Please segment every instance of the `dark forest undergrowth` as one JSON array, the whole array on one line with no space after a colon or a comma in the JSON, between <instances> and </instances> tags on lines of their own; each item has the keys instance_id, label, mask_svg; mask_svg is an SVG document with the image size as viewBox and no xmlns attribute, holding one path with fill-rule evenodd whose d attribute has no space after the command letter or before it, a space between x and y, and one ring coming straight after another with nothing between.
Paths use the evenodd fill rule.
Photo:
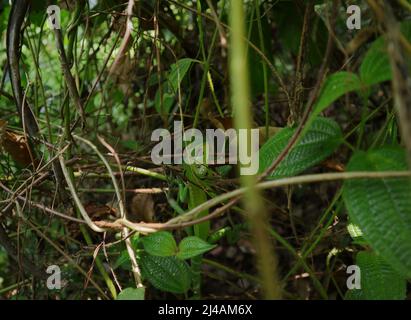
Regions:
<instances>
[{"instance_id":1,"label":"dark forest undergrowth","mask_svg":"<svg viewBox=\"0 0 411 320\"><path fill-rule=\"evenodd\" d=\"M7 299L333 299L408 299L411 268L411 84L410 71L411 41L411 1L335 1L213 0L181 1L167 0L123 1L101 0L53 1L0 0L0 297ZM220 162L210 160L215 140L207 140L207 132L235 134L221 150ZM250 131L259 137L255 142Z\"/></svg>"}]
</instances>

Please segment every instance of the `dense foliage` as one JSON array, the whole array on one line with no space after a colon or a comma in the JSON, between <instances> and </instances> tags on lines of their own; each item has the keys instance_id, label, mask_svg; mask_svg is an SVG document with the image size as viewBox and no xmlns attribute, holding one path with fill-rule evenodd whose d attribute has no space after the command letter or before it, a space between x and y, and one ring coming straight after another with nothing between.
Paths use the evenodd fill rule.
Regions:
<instances>
[{"instance_id":1,"label":"dense foliage","mask_svg":"<svg viewBox=\"0 0 411 320\"><path fill-rule=\"evenodd\" d=\"M411 1L231 0L152 0L136 1L92 0L34 1L26 0L0 1L0 296L9 299L246 299L269 298L302 299L406 299L411 270L411 185L409 167L411 163ZM253 176L239 175L244 164L154 163L151 154L158 142L152 140L154 129L163 128L173 133L177 121L182 121L184 129L198 129L205 135L206 129L259 129L259 171ZM60 8L60 30L48 25L47 6L55 4ZM360 28L349 28L348 18L361 17ZM359 287L350 287L350 277L360 276ZM354 265L359 273L348 274L347 267ZM357 12L346 9L356 4Z\"/></svg>"}]
</instances>

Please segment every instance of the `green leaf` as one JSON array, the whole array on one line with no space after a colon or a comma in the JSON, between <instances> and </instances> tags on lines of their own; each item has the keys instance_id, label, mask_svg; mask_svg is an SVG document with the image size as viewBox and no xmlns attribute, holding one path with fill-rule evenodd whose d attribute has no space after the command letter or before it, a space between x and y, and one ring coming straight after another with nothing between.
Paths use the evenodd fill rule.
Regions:
<instances>
[{"instance_id":1,"label":"green leaf","mask_svg":"<svg viewBox=\"0 0 411 320\"><path fill-rule=\"evenodd\" d=\"M182 80L183 80L191 65L195 60L187 58L183 58L171 66L171 69L167 80L169 85L170 85L171 92L176 93L179 87Z\"/></svg>"},{"instance_id":2,"label":"green leaf","mask_svg":"<svg viewBox=\"0 0 411 320\"><path fill-rule=\"evenodd\" d=\"M336 148L340 145L343 139L341 130L336 122L330 119L320 118L316 119L300 141L294 147L271 175L271 179L289 176L293 176L300 173L322 161L333 153ZM260 162L259 165L259 171L262 172L274 161L286 146L293 134L295 130L294 128L285 128L272 137L261 147L259 155Z\"/></svg>"},{"instance_id":3,"label":"green leaf","mask_svg":"<svg viewBox=\"0 0 411 320\"><path fill-rule=\"evenodd\" d=\"M179 249L177 254L177 258L182 259L188 259L202 254L216 247L216 245L212 245L201 239L195 236L191 236L183 239L179 244Z\"/></svg>"},{"instance_id":4,"label":"green leaf","mask_svg":"<svg viewBox=\"0 0 411 320\"><path fill-rule=\"evenodd\" d=\"M172 234L170 232L162 231L154 233L142 238L142 242L144 246L145 251L151 255L164 257L171 256L175 255L177 251L177 245Z\"/></svg>"},{"instance_id":5,"label":"green leaf","mask_svg":"<svg viewBox=\"0 0 411 320\"><path fill-rule=\"evenodd\" d=\"M154 287L160 290L175 293L183 293L187 292L191 284L191 275L189 267L185 262L174 257L163 257L153 256L143 253L140 259L140 263L142 274Z\"/></svg>"},{"instance_id":6,"label":"green leaf","mask_svg":"<svg viewBox=\"0 0 411 320\"><path fill-rule=\"evenodd\" d=\"M162 101L163 105L161 107L161 101L160 90L156 91L155 102L155 107L157 112L161 114L166 114L170 112L174 104L175 96L182 81L186 75L190 67L196 60L191 59L187 58L184 58L179 60L171 66L165 83L163 87L163 93Z\"/></svg>"},{"instance_id":7,"label":"green leaf","mask_svg":"<svg viewBox=\"0 0 411 320\"><path fill-rule=\"evenodd\" d=\"M155 107L156 111L160 114L166 114L170 112L174 104L174 100L175 94L171 94L166 92L163 92L163 102L162 100L163 105L161 105L161 100L160 91L158 90L155 96Z\"/></svg>"},{"instance_id":8,"label":"green leaf","mask_svg":"<svg viewBox=\"0 0 411 320\"><path fill-rule=\"evenodd\" d=\"M345 181L343 187L343 198L351 219L362 231L364 237L375 251L396 270L411 279L411 182L409 178L385 179L358 179ZM407 170L406 154L402 148L392 146L366 152L358 152L353 155L347 166L347 171L396 171Z\"/></svg>"},{"instance_id":9,"label":"green leaf","mask_svg":"<svg viewBox=\"0 0 411 320\"><path fill-rule=\"evenodd\" d=\"M334 102L342 96L352 91L358 91L362 89L362 85L359 77L355 74L348 72L343 71L332 74L328 77L325 82L322 88L318 99L313 109L313 114L312 112L311 119L317 116Z\"/></svg>"},{"instance_id":10,"label":"green leaf","mask_svg":"<svg viewBox=\"0 0 411 320\"><path fill-rule=\"evenodd\" d=\"M144 300L145 292L145 288L126 288L119 293L116 300Z\"/></svg>"},{"instance_id":11,"label":"green leaf","mask_svg":"<svg viewBox=\"0 0 411 320\"><path fill-rule=\"evenodd\" d=\"M388 54L386 47L386 43L385 39L382 35L372 43L365 56L359 70L360 77L364 85L369 86L373 85L390 80L392 77L390 60ZM401 23L401 30L406 39L411 40L411 21L406 21Z\"/></svg>"},{"instance_id":12,"label":"green leaf","mask_svg":"<svg viewBox=\"0 0 411 320\"><path fill-rule=\"evenodd\" d=\"M115 270L120 267L121 267L126 270L131 270L131 265L129 255L127 251L128 250L123 250L120 255L117 259L115 263L114 262L113 270Z\"/></svg>"},{"instance_id":13,"label":"green leaf","mask_svg":"<svg viewBox=\"0 0 411 320\"><path fill-rule=\"evenodd\" d=\"M367 300L403 300L406 296L406 280L402 277L389 265L379 256L374 253L368 252L359 252L357 256L356 263L359 267L361 271L361 291L363 291L363 298Z\"/></svg>"},{"instance_id":14,"label":"green leaf","mask_svg":"<svg viewBox=\"0 0 411 320\"><path fill-rule=\"evenodd\" d=\"M390 80L392 76L391 73L391 67L388 55L387 53L385 40L383 38L379 38L373 43L364 58L359 71L361 79L364 85L370 86L376 84Z\"/></svg>"},{"instance_id":15,"label":"green leaf","mask_svg":"<svg viewBox=\"0 0 411 320\"><path fill-rule=\"evenodd\" d=\"M125 270L131 270L131 263L128 251L124 249L122 244L118 244L114 246L113 246L108 249L109 250L109 254L117 254L121 251L120 255L116 260L113 266L114 271L115 270L120 267ZM138 233L135 233L131 238L131 243L133 250L137 250L140 237Z\"/></svg>"},{"instance_id":16,"label":"green leaf","mask_svg":"<svg viewBox=\"0 0 411 320\"><path fill-rule=\"evenodd\" d=\"M359 289L353 289L351 290L347 290L344 299L347 300L364 300L367 298L365 298L363 290Z\"/></svg>"}]
</instances>

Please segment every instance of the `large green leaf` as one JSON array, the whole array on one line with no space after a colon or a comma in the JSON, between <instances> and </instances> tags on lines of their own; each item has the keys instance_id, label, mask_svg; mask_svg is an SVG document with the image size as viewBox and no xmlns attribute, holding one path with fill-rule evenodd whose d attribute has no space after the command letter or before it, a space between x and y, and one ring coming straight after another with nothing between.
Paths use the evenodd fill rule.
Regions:
<instances>
[{"instance_id":1,"label":"large green leaf","mask_svg":"<svg viewBox=\"0 0 411 320\"><path fill-rule=\"evenodd\" d=\"M390 80L392 77L390 61L386 47L386 41L383 35L373 42L373 43L368 50L364 58L359 70L360 78L364 85L369 86L373 85ZM411 21L406 21L401 24L401 30L403 35L409 40L411 39Z\"/></svg>"},{"instance_id":2,"label":"large green leaf","mask_svg":"<svg viewBox=\"0 0 411 320\"><path fill-rule=\"evenodd\" d=\"M288 154L269 178L273 179L281 177L292 176L298 174L320 162L332 154L343 140L342 133L337 123L330 119L319 117L313 123L303 137L297 144ZM259 171L262 172L274 161L286 146L293 134L295 130L294 128L285 128L271 138L261 147L259 155L260 162L259 165Z\"/></svg>"},{"instance_id":3,"label":"large green leaf","mask_svg":"<svg viewBox=\"0 0 411 320\"><path fill-rule=\"evenodd\" d=\"M145 251L151 255L166 257L175 255L177 251L177 245L172 234L170 232L162 231L154 233L142 238L142 242L144 246Z\"/></svg>"},{"instance_id":4,"label":"large green leaf","mask_svg":"<svg viewBox=\"0 0 411 320\"><path fill-rule=\"evenodd\" d=\"M353 289L351 290L347 290L345 296L344 300L366 300L363 290L359 289Z\"/></svg>"},{"instance_id":5,"label":"large green leaf","mask_svg":"<svg viewBox=\"0 0 411 320\"><path fill-rule=\"evenodd\" d=\"M391 80L391 67L388 55L387 53L385 40L383 38L379 38L372 44L370 48L366 54L362 63L359 70L361 79L364 85L370 86L376 84L386 81Z\"/></svg>"},{"instance_id":6,"label":"large green leaf","mask_svg":"<svg viewBox=\"0 0 411 320\"><path fill-rule=\"evenodd\" d=\"M191 285L191 274L188 265L183 261L174 257L163 257L153 256L143 253L140 259L140 263L142 274L154 287L160 290L175 293L183 293L187 292Z\"/></svg>"},{"instance_id":7,"label":"large green leaf","mask_svg":"<svg viewBox=\"0 0 411 320\"><path fill-rule=\"evenodd\" d=\"M116 300L144 300L145 293L145 289L143 288L126 288L119 293Z\"/></svg>"},{"instance_id":8,"label":"large green leaf","mask_svg":"<svg viewBox=\"0 0 411 320\"><path fill-rule=\"evenodd\" d=\"M380 37L371 45L366 54L359 69L359 76L353 73L344 71L338 72L328 76L323 86L306 127L309 128L312 122L321 112L327 108L334 102L342 96L350 92L356 91L360 93L366 92L366 89L371 86L391 79L391 68L389 59L386 48L386 42L384 37ZM411 21L401 23L401 30L407 39L411 39Z\"/></svg>"},{"instance_id":9,"label":"large green leaf","mask_svg":"<svg viewBox=\"0 0 411 320\"><path fill-rule=\"evenodd\" d=\"M347 180L343 186L343 197L351 219L362 231L364 237L375 251L379 254L395 269L409 278L411 277L411 182L409 178L396 178L394 179L363 179ZM407 164L404 149L392 146L366 152L358 152L353 155L347 166L347 171L392 171L407 170Z\"/></svg>"},{"instance_id":10,"label":"large green leaf","mask_svg":"<svg viewBox=\"0 0 411 320\"><path fill-rule=\"evenodd\" d=\"M188 259L202 254L214 248L216 246L210 244L198 237L194 236L190 236L185 238L179 243L178 252L176 256L181 259Z\"/></svg>"},{"instance_id":11,"label":"large green leaf","mask_svg":"<svg viewBox=\"0 0 411 320\"><path fill-rule=\"evenodd\" d=\"M342 71L333 74L328 77L325 82L322 88L318 99L313 109L312 118L316 117L318 115L329 106L343 95L352 91L358 91L362 89L361 81L357 75L349 72Z\"/></svg>"},{"instance_id":12,"label":"large green leaf","mask_svg":"<svg viewBox=\"0 0 411 320\"><path fill-rule=\"evenodd\" d=\"M349 291L359 291L362 293L349 296L353 300L361 299L370 300L403 300L406 296L406 280L401 276L379 256L374 253L368 252L359 252L357 256L356 263L360 269L361 281L361 290L356 290L354 289Z\"/></svg>"}]
</instances>

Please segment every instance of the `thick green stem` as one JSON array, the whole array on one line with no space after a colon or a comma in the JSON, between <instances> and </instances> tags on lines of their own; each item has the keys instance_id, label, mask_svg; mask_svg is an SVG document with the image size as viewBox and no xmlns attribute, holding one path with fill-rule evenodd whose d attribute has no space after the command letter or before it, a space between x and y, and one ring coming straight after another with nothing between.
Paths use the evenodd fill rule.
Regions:
<instances>
[{"instance_id":1,"label":"thick green stem","mask_svg":"<svg viewBox=\"0 0 411 320\"><path fill-rule=\"evenodd\" d=\"M241 175L241 183L246 189L244 197L244 203L250 223L255 245L258 265L264 297L268 299L281 299L281 286L277 272L277 261L274 252L274 248L269 233L266 231L269 230L268 218L263 206L258 190L254 187L257 180L255 175ZM249 138L247 141L248 146L247 150L252 150L251 135L251 129L252 117L250 107L249 78L246 51L247 47L244 38L245 32L243 1L232 1L230 9L230 23L231 29L230 44L230 76L231 84L232 104L235 115L235 123L236 129L247 129Z\"/></svg>"}]
</instances>

